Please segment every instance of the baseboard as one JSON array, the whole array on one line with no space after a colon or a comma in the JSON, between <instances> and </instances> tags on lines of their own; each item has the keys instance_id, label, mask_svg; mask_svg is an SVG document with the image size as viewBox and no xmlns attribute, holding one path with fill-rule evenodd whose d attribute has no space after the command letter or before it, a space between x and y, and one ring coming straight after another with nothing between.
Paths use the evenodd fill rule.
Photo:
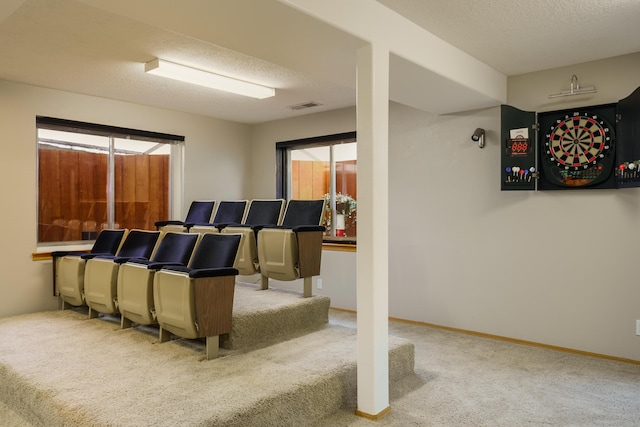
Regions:
<instances>
[{"instance_id":1,"label":"baseboard","mask_svg":"<svg viewBox=\"0 0 640 427\"><path fill-rule=\"evenodd\" d=\"M377 421L381 419L390 413L392 407L388 406L386 408L377 414L368 414L368 413L357 410L355 412L356 415L363 418L374 421Z\"/></svg>"},{"instance_id":2,"label":"baseboard","mask_svg":"<svg viewBox=\"0 0 640 427\"><path fill-rule=\"evenodd\" d=\"M480 332L445 326L435 324L404 319L401 318L389 317L389 320L407 324L426 327L464 334L474 336L517 344L547 349L562 352L608 360L632 364L636 365L640 365L640 360L630 359L579 350L563 347L529 341ZM357 314L355 310L344 309L332 307L329 309L348 313Z\"/></svg>"}]
</instances>

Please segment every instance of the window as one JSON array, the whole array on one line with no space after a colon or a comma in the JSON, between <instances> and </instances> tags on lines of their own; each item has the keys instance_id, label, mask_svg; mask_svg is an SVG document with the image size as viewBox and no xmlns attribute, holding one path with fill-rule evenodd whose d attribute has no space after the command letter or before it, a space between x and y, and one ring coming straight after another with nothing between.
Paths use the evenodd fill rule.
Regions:
<instances>
[{"instance_id":1,"label":"window","mask_svg":"<svg viewBox=\"0 0 640 427\"><path fill-rule=\"evenodd\" d=\"M37 117L38 177L38 243L47 244L95 239L98 232L104 228L155 229L155 222L170 218L170 193L172 178L172 164L181 165L181 161L174 162L174 158L181 158L184 137L42 117ZM181 169L173 172L181 174Z\"/></svg>"},{"instance_id":2,"label":"window","mask_svg":"<svg viewBox=\"0 0 640 427\"><path fill-rule=\"evenodd\" d=\"M357 234L357 202L356 198L357 162L356 136L355 132L292 141L280 142L276 144L278 171L277 196L289 199L325 199L326 207L323 223L327 228L325 240L349 242L355 242Z\"/></svg>"}]
</instances>

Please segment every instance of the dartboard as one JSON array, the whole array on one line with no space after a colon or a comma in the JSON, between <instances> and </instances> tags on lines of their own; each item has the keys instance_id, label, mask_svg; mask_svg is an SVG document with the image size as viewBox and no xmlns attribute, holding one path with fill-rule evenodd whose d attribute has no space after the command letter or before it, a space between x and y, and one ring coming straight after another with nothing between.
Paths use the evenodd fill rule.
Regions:
<instances>
[{"instance_id":1,"label":"dartboard","mask_svg":"<svg viewBox=\"0 0 640 427\"><path fill-rule=\"evenodd\" d=\"M539 140L545 142L539 145L540 165L540 177L538 188L543 189L596 188L615 188L614 164L616 153L614 128L609 124L615 122L616 112L615 104L587 107L581 109L545 112L538 115L540 130Z\"/></svg>"},{"instance_id":2,"label":"dartboard","mask_svg":"<svg viewBox=\"0 0 640 427\"><path fill-rule=\"evenodd\" d=\"M551 127L545 137L545 150L548 160L557 167L569 171L585 170L597 164L606 157L608 152L612 149L612 139L611 130L608 124L596 114L580 111L576 111L557 119Z\"/></svg>"}]
</instances>

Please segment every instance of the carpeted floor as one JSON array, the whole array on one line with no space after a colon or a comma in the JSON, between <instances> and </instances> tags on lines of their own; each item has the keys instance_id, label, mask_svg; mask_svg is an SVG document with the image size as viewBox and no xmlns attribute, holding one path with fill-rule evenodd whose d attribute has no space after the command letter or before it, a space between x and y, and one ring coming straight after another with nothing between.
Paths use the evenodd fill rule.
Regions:
<instances>
[{"instance_id":1,"label":"carpeted floor","mask_svg":"<svg viewBox=\"0 0 640 427\"><path fill-rule=\"evenodd\" d=\"M346 408L319 423L314 427L415 426L597 426L640 427L640 365L619 362L526 346L399 322L390 322L389 334L406 338L415 344L415 376L409 376L391 385L391 413L376 423L353 415L355 408ZM355 327L355 315L332 310L329 317L332 323Z\"/></svg>"},{"instance_id":2,"label":"carpeted floor","mask_svg":"<svg viewBox=\"0 0 640 427\"><path fill-rule=\"evenodd\" d=\"M237 284L234 302L233 328L219 359L205 360L203 340L177 339L164 343L158 343L158 326L138 326L128 329L119 329L119 316L87 317L86 309L41 312L0 319L0 400L16 412L6 418L21 419L36 426L243 426L299 426L324 418L355 400L356 368L356 334L353 328L328 323L329 300L325 297L302 298L299 293L271 289L261 291L255 286ZM391 336L389 348L390 373L395 379L414 374L414 347L408 340Z\"/></svg>"},{"instance_id":3,"label":"carpeted floor","mask_svg":"<svg viewBox=\"0 0 640 427\"><path fill-rule=\"evenodd\" d=\"M364 426L574 426L640 426L640 366L530 347L397 322L390 322L390 334L410 340L415 346L415 374L391 382L391 413L376 423L354 415L355 406L344 407L331 416L311 425L315 427ZM29 423L0 401L0 426L30 427L36 423ZM355 328L355 314L330 310L330 325ZM52 357L51 365L55 370L56 360ZM97 378L95 387L103 387ZM136 396L125 397L134 400ZM40 424L47 425L46 419Z\"/></svg>"}]
</instances>

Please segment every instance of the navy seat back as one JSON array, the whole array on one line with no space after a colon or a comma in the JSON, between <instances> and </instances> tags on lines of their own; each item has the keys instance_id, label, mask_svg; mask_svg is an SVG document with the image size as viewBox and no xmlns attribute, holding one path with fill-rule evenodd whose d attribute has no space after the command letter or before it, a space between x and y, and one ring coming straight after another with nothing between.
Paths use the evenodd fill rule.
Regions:
<instances>
[{"instance_id":1,"label":"navy seat back","mask_svg":"<svg viewBox=\"0 0 640 427\"><path fill-rule=\"evenodd\" d=\"M193 201L191 204L184 223L208 223L211 217L215 203L215 201Z\"/></svg>"},{"instance_id":2,"label":"navy seat back","mask_svg":"<svg viewBox=\"0 0 640 427\"><path fill-rule=\"evenodd\" d=\"M275 200L253 200L250 205L244 224L249 226L256 225L277 225L284 201L280 198Z\"/></svg>"},{"instance_id":3,"label":"navy seat back","mask_svg":"<svg viewBox=\"0 0 640 427\"><path fill-rule=\"evenodd\" d=\"M102 230L98 235L90 253L95 254L106 254L115 255L125 233L125 230Z\"/></svg>"},{"instance_id":4,"label":"navy seat back","mask_svg":"<svg viewBox=\"0 0 640 427\"><path fill-rule=\"evenodd\" d=\"M234 224L241 223L243 218L246 207L247 201L221 201L219 204L214 217L213 224Z\"/></svg>"},{"instance_id":5,"label":"navy seat back","mask_svg":"<svg viewBox=\"0 0 640 427\"><path fill-rule=\"evenodd\" d=\"M165 234L160 242L156 251L150 261L160 263L178 263L186 266L188 263L195 246L197 242L198 236L197 234L186 234L169 232Z\"/></svg>"},{"instance_id":6,"label":"navy seat back","mask_svg":"<svg viewBox=\"0 0 640 427\"><path fill-rule=\"evenodd\" d=\"M242 236L238 234L219 234L208 233L203 235L201 240L197 247L189 266L192 269L223 268L228 268L233 267L240 242Z\"/></svg>"},{"instance_id":7,"label":"navy seat back","mask_svg":"<svg viewBox=\"0 0 640 427\"><path fill-rule=\"evenodd\" d=\"M291 228L304 225L319 225L323 212L324 200L320 199L321 200L290 200L288 203L284 218L282 224L282 228Z\"/></svg>"},{"instance_id":8,"label":"navy seat back","mask_svg":"<svg viewBox=\"0 0 640 427\"><path fill-rule=\"evenodd\" d=\"M118 257L129 258L144 258L148 259L151 255L160 234L158 231L149 231L132 230L129 233L117 254Z\"/></svg>"}]
</instances>

